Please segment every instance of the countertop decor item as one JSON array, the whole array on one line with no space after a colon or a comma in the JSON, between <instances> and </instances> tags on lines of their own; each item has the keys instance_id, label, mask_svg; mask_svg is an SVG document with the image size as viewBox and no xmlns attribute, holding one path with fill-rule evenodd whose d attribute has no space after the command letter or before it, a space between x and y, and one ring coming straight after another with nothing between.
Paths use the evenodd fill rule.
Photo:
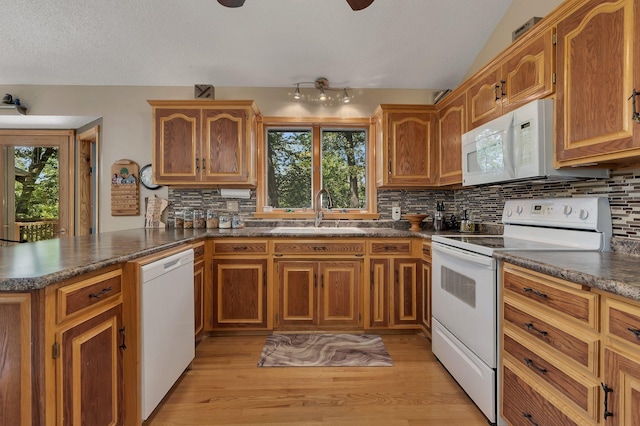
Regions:
<instances>
[{"instance_id":1,"label":"countertop decor item","mask_svg":"<svg viewBox=\"0 0 640 426\"><path fill-rule=\"evenodd\" d=\"M402 215L402 217L410 222L411 225L410 230L413 231L419 231L423 228L421 228L421 224L424 219L430 215L427 214L406 214Z\"/></svg>"}]
</instances>

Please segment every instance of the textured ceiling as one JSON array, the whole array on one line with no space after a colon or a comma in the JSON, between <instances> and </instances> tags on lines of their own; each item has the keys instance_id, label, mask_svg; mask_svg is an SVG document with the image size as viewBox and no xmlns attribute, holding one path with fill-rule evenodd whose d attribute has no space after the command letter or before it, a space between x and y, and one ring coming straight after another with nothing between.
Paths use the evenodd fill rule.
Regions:
<instances>
[{"instance_id":1,"label":"textured ceiling","mask_svg":"<svg viewBox=\"0 0 640 426\"><path fill-rule=\"evenodd\" d=\"M91 85L139 85L190 86L197 83L207 83L223 87L284 87L298 81L309 81L321 76L327 77L332 85L365 88L430 89L453 88L459 84L477 55L510 5L511 0L377 0L365 10L353 12L344 0L247 0L242 8L232 9L221 6L214 0L2 0L0 8L0 84Z\"/></svg>"}]
</instances>

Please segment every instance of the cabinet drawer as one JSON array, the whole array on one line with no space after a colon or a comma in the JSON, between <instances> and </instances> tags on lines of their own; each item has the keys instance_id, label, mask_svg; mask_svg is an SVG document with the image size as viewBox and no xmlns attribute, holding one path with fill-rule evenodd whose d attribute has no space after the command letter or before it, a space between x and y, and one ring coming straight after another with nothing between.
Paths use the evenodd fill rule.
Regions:
<instances>
[{"instance_id":1,"label":"cabinet drawer","mask_svg":"<svg viewBox=\"0 0 640 426\"><path fill-rule=\"evenodd\" d=\"M265 241L237 240L232 241L213 241L213 249L215 254L267 254L267 242Z\"/></svg>"},{"instance_id":2,"label":"cabinet drawer","mask_svg":"<svg viewBox=\"0 0 640 426\"><path fill-rule=\"evenodd\" d=\"M317 241L306 241L279 241L274 243L274 252L277 254L331 254L354 255L363 255L365 252L365 242L339 242Z\"/></svg>"},{"instance_id":3,"label":"cabinet drawer","mask_svg":"<svg viewBox=\"0 0 640 426\"><path fill-rule=\"evenodd\" d=\"M551 309L562 316L567 316L598 331L598 295L589 291L582 290L578 285L560 280L555 281L550 277L508 264L504 270L503 278L504 288L512 291L538 305Z\"/></svg>"},{"instance_id":4,"label":"cabinet drawer","mask_svg":"<svg viewBox=\"0 0 640 426\"><path fill-rule=\"evenodd\" d=\"M424 260L431 261L432 255L431 248L431 244L429 243L423 243L422 248L422 255Z\"/></svg>"},{"instance_id":5,"label":"cabinet drawer","mask_svg":"<svg viewBox=\"0 0 640 426\"><path fill-rule=\"evenodd\" d=\"M502 414L505 420L513 426L530 426L536 424L543 425L556 426L581 425L566 415L564 410L559 409L529 385L523 378L513 371L506 359L503 366Z\"/></svg>"},{"instance_id":6,"label":"cabinet drawer","mask_svg":"<svg viewBox=\"0 0 640 426\"><path fill-rule=\"evenodd\" d=\"M194 251L194 258L196 259L200 257L204 256L205 250L205 244L204 242L200 242L192 245L192 247Z\"/></svg>"},{"instance_id":7,"label":"cabinet drawer","mask_svg":"<svg viewBox=\"0 0 640 426\"><path fill-rule=\"evenodd\" d=\"M571 374L566 367L558 367L550 359L539 353L537 347L528 343L507 325L504 329L503 349L520 365L531 372L542 382L546 383L556 389L574 403L595 421L597 421L598 383L594 380L592 384L586 383L585 379L576 373Z\"/></svg>"},{"instance_id":8,"label":"cabinet drawer","mask_svg":"<svg viewBox=\"0 0 640 426\"><path fill-rule=\"evenodd\" d=\"M121 294L122 280L122 274L121 270L117 270L103 274L76 283L61 287L57 289L57 316L58 322L62 322L68 317L85 309L99 304L112 299Z\"/></svg>"},{"instance_id":9,"label":"cabinet drawer","mask_svg":"<svg viewBox=\"0 0 640 426\"><path fill-rule=\"evenodd\" d=\"M371 254L410 254L411 250L411 243L407 241L386 241L382 242L371 242Z\"/></svg>"},{"instance_id":10,"label":"cabinet drawer","mask_svg":"<svg viewBox=\"0 0 640 426\"><path fill-rule=\"evenodd\" d=\"M596 376L598 372L598 356L599 340L597 335L593 336L564 326L551 318L540 319L540 314L527 312L525 307L516 303L505 296L505 302L503 308L504 320L523 332L554 349L580 365L585 367Z\"/></svg>"},{"instance_id":11,"label":"cabinet drawer","mask_svg":"<svg viewBox=\"0 0 640 426\"><path fill-rule=\"evenodd\" d=\"M632 304L610 298L606 298L604 303L605 309L605 327L609 337L618 340L630 343L635 346L636 350L640 350L640 307Z\"/></svg>"}]
</instances>

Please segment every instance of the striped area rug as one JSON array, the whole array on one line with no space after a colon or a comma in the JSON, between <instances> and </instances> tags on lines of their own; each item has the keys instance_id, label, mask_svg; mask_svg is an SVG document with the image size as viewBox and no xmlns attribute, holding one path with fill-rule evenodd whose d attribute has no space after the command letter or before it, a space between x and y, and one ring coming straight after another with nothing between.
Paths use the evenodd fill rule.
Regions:
<instances>
[{"instance_id":1,"label":"striped area rug","mask_svg":"<svg viewBox=\"0 0 640 426\"><path fill-rule=\"evenodd\" d=\"M268 336L260 358L257 363L258 367L282 367L295 366L318 367L364 367L393 366L393 363L380 336L371 334L298 334L292 335L286 334L274 334Z\"/></svg>"}]
</instances>

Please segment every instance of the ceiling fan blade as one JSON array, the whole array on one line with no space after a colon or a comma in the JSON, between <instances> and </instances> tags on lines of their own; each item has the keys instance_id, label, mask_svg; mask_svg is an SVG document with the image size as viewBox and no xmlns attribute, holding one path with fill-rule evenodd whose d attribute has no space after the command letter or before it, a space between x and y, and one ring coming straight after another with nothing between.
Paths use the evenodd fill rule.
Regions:
<instances>
[{"instance_id":1,"label":"ceiling fan blade","mask_svg":"<svg viewBox=\"0 0 640 426\"><path fill-rule=\"evenodd\" d=\"M361 10L366 8L372 4L374 0L346 0L350 7L355 11Z\"/></svg>"},{"instance_id":2,"label":"ceiling fan blade","mask_svg":"<svg viewBox=\"0 0 640 426\"><path fill-rule=\"evenodd\" d=\"M243 6L245 0L218 0L219 3L224 6L232 8L237 8Z\"/></svg>"}]
</instances>

